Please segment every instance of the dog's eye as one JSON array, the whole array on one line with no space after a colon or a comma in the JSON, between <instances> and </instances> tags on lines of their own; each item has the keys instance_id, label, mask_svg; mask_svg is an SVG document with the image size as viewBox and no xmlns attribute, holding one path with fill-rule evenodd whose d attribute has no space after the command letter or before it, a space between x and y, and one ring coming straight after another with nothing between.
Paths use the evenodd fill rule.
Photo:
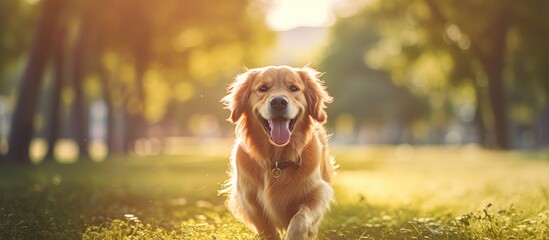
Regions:
<instances>
[{"instance_id":1,"label":"dog's eye","mask_svg":"<svg viewBox=\"0 0 549 240\"><path fill-rule=\"evenodd\" d=\"M299 89L297 86L293 85L292 86L291 84L290 89L292 92L297 92Z\"/></svg>"},{"instance_id":2,"label":"dog's eye","mask_svg":"<svg viewBox=\"0 0 549 240\"><path fill-rule=\"evenodd\" d=\"M264 85L263 85L259 87L259 91L262 92L266 92L268 89L268 87Z\"/></svg>"}]
</instances>

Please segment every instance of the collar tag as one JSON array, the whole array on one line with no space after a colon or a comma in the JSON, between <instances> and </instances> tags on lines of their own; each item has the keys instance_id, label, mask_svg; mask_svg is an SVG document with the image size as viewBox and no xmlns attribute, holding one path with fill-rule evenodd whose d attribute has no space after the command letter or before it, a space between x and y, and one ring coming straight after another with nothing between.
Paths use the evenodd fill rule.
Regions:
<instances>
[{"instance_id":1,"label":"collar tag","mask_svg":"<svg viewBox=\"0 0 549 240\"><path fill-rule=\"evenodd\" d=\"M271 171L272 176L276 179L280 177L282 173L281 169L278 166L278 161L277 163L276 161L275 166Z\"/></svg>"}]
</instances>

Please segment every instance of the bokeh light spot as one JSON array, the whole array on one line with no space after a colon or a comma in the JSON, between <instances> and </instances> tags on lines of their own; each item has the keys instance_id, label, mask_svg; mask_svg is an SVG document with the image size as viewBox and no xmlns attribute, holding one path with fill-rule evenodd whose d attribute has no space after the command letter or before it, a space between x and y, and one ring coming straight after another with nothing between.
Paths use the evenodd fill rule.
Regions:
<instances>
[{"instance_id":1,"label":"bokeh light spot","mask_svg":"<svg viewBox=\"0 0 549 240\"><path fill-rule=\"evenodd\" d=\"M448 148L457 148L461 146L462 142L462 135L460 132L456 131L449 131L451 132L447 133L444 139L445 146Z\"/></svg>"},{"instance_id":2,"label":"bokeh light spot","mask_svg":"<svg viewBox=\"0 0 549 240\"><path fill-rule=\"evenodd\" d=\"M412 160L415 154L415 151L413 146L409 144L400 144L402 145L398 145L395 149L395 154L396 158L400 161L407 161Z\"/></svg>"},{"instance_id":3,"label":"bokeh light spot","mask_svg":"<svg viewBox=\"0 0 549 240\"><path fill-rule=\"evenodd\" d=\"M61 139L57 141L57 143L54 148L54 155L58 162L61 163L73 163L77 161L79 154L79 149L77 144L74 140L68 139Z\"/></svg>"},{"instance_id":4,"label":"bokeh light spot","mask_svg":"<svg viewBox=\"0 0 549 240\"><path fill-rule=\"evenodd\" d=\"M29 149L29 155L32 163L40 163L46 155L48 146L47 142L42 138L36 138L31 141Z\"/></svg>"},{"instance_id":5,"label":"bokeh light spot","mask_svg":"<svg viewBox=\"0 0 549 240\"><path fill-rule=\"evenodd\" d=\"M104 161L106 158L108 154L108 148L105 142L99 140L95 140L90 143L89 150L90 157L93 161L100 162Z\"/></svg>"}]
</instances>

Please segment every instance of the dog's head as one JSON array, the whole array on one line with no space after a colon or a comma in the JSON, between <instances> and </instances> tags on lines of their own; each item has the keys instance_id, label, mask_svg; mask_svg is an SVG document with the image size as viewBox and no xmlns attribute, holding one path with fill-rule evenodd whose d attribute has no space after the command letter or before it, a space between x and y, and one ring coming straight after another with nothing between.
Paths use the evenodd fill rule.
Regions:
<instances>
[{"instance_id":1,"label":"dog's head","mask_svg":"<svg viewBox=\"0 0 549 240\"><path fill-rule=\"evenodd\" d=\"M326 91L323 83L319 78L319 72L309 67L295 68L284 66L271 66L263 68L252 69L238 76L229 87L227 95L221 100L231 112L230 121L236 124L244 116L258 123L263 127L264 131L270 138L271 143L278 146L283 146L289 143L296 123L309 119L324 124L327 118L326 103L330 103L332 99Z\"/></svg>"}]
</instances>

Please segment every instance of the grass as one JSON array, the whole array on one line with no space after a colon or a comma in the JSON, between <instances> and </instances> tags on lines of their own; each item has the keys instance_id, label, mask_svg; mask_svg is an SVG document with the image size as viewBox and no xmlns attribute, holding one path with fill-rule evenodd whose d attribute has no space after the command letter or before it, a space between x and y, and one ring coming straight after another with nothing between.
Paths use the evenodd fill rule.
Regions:
<instances>
[{"instance_id":1,"label":"grass","mask_svg":"<svg viewBox=\"0 0 549 240\"><path fill-rule=\"evenodd\" d=\"M318 239L549 239L549 163L546 152L491 152L468 146L457 149L402 146L395 147L333 147L336 158L341 167L335 179L336 202L321 224ZM113 158L101 163L82 163L69 165L47 164L26 167L0 166L0 239L253 239L257 237L229 214L223 206L224 197L216 194L225 179L228 153L220 151L218 155L187 152L182 156L126 157Z\"/></svg>"}]
</instances>

